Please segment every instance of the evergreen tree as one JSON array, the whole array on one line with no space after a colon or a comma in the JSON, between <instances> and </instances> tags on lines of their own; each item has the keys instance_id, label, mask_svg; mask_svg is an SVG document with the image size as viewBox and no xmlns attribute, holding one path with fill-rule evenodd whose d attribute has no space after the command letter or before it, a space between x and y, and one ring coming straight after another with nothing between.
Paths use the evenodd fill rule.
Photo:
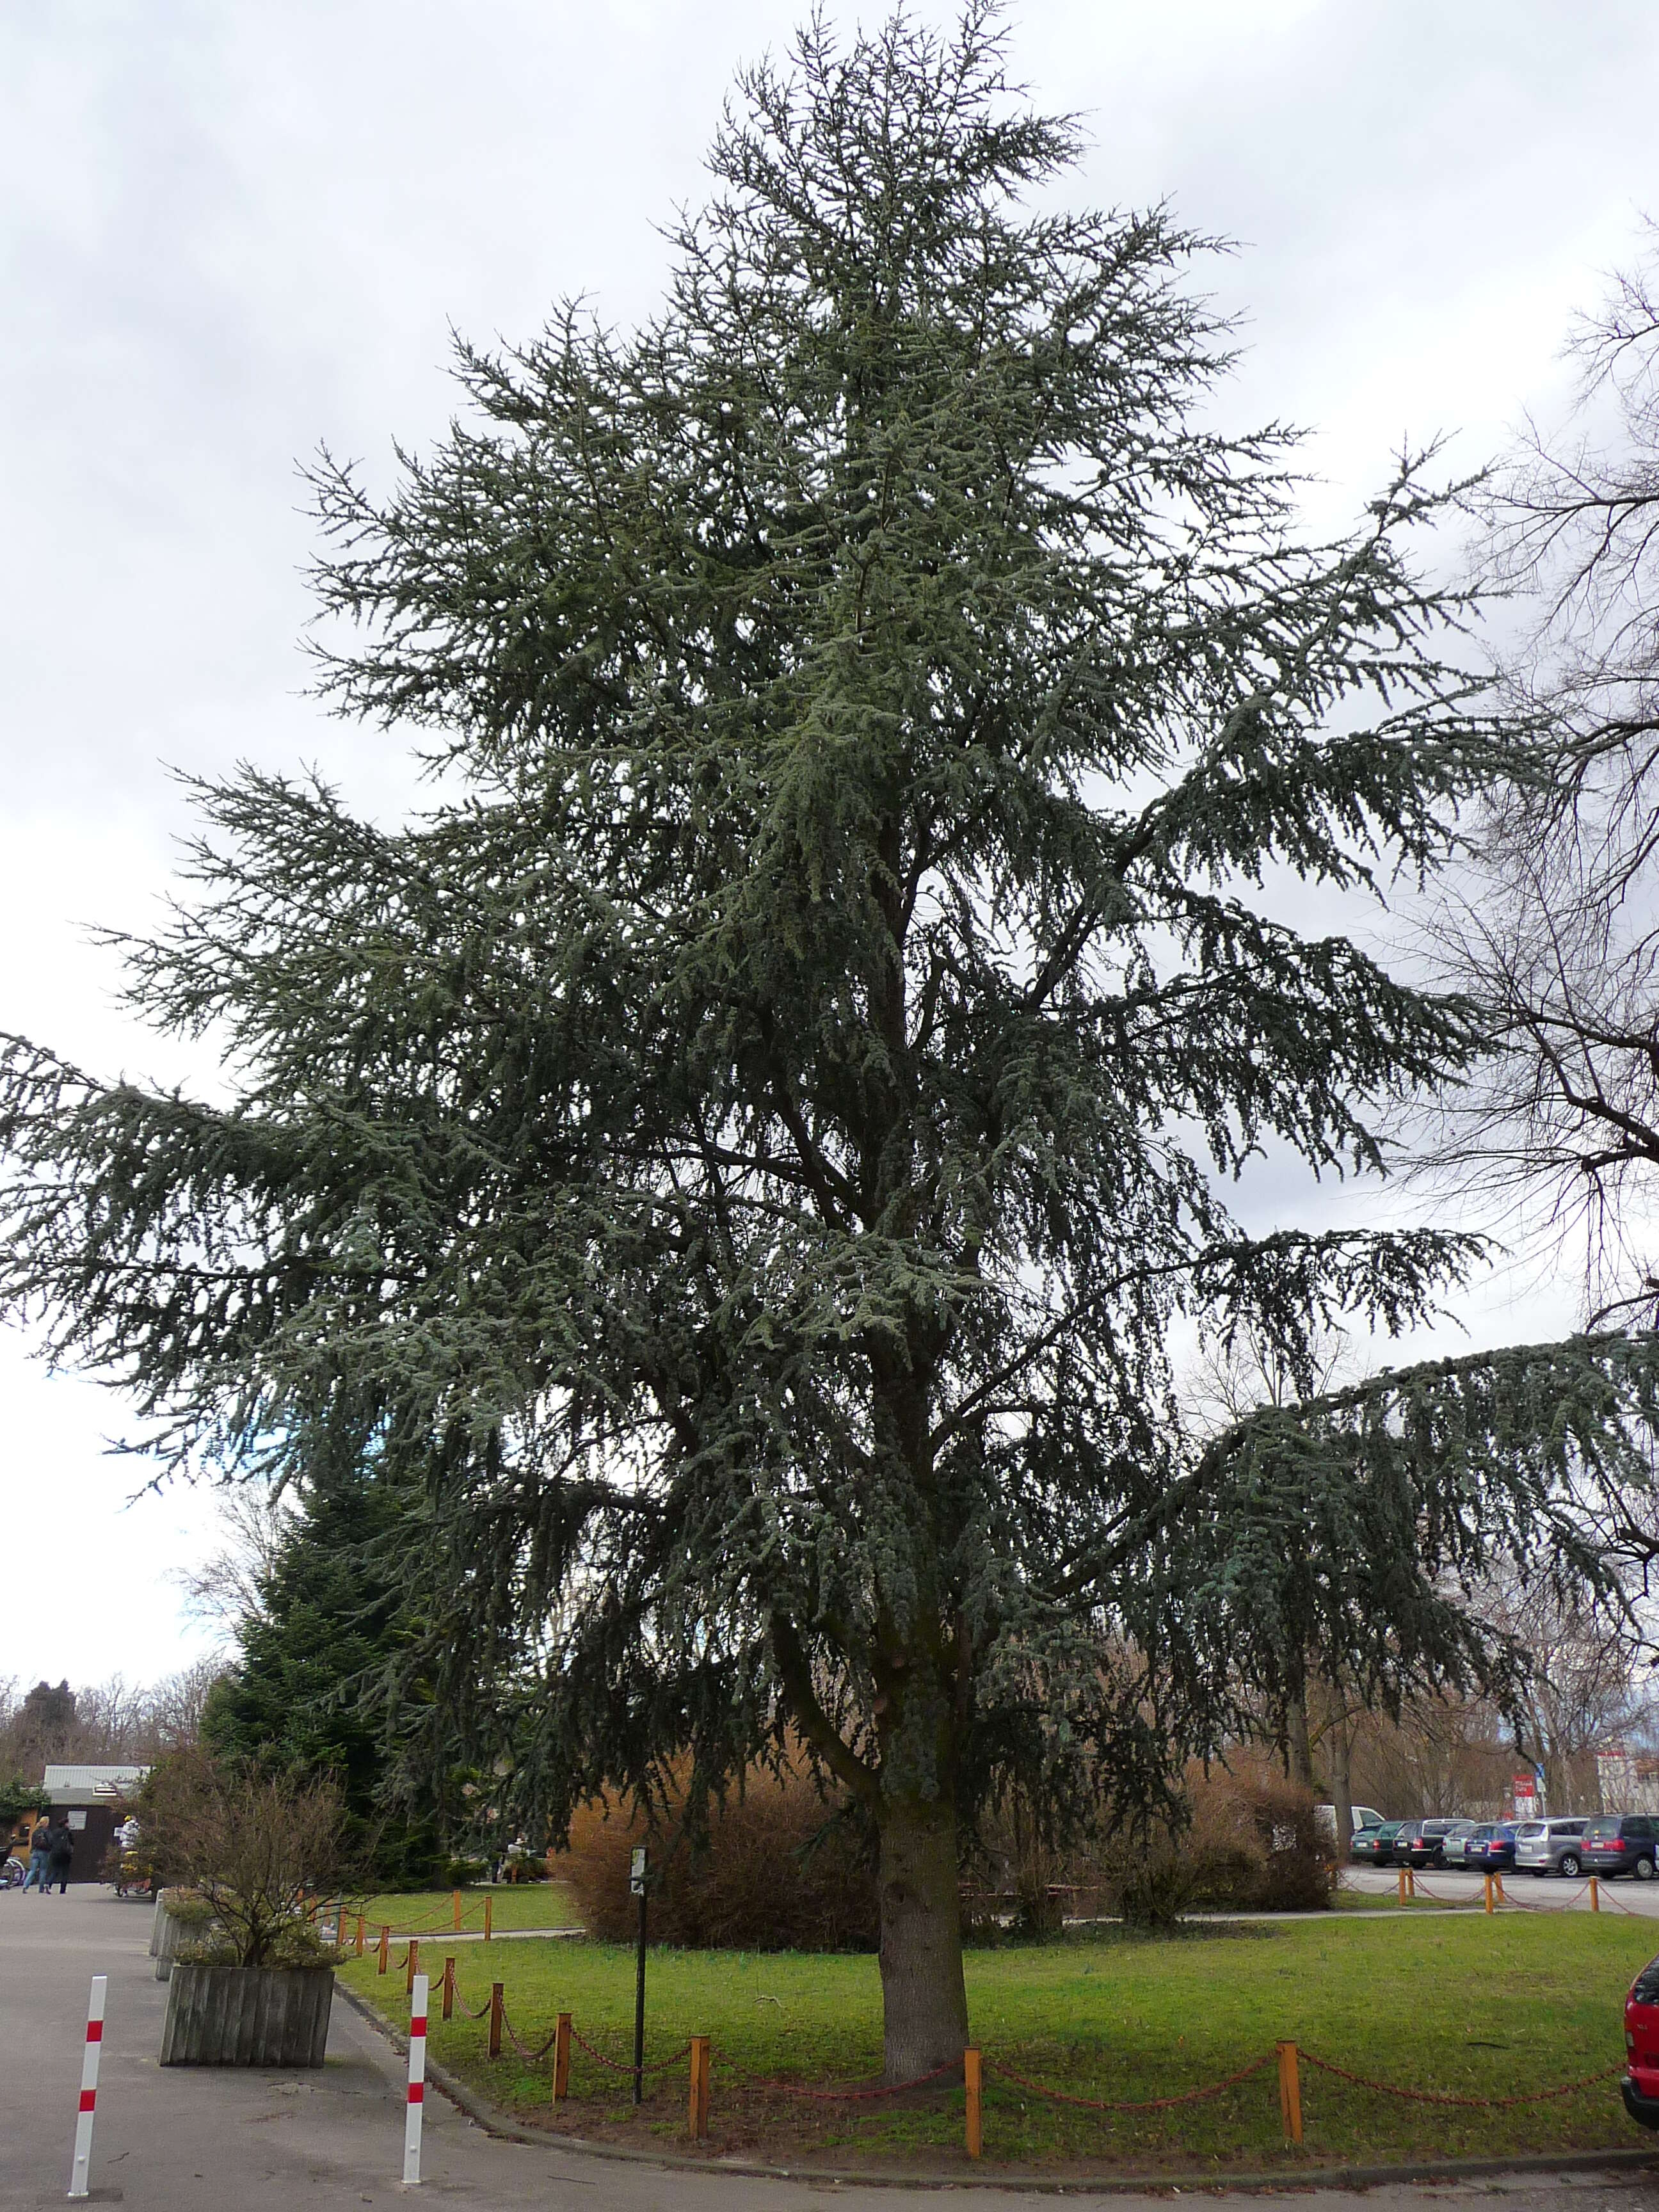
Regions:
<instances>
[{"instance_id":1,"label":"evergreen tree","mask_svg":"<svg viewBox=\"0 0 1659 2212\"><path fill-rule=\"evenodd\" d=\"M949 41L897 21L841 51L821 27L745 79L712 152L716 196L678 230L669 302L637 336L598 330L573 306L526 349L459 360L470 416L379 505L348 469L321 470L323 607L360 625L324 678L341 712L422 732L441 779L428 812L394 832L354 819L329 790L251 771L204 790L193 895L161 939L131 948L133 1001L162 1026L224 1040L233 1105L102 1085L18 1040L0 1103L11 1176L0 1291L52 1319L53 1351L125 1377L175 1465L280 1471L303 1486L344 1457L426 1492L421 1650L434 1692L401 1715L410 1759L517 1758L503 1790L554 1818L605 1783L652 1796L686 1753L711 1787L799 1735L877 1836L889 2078L948 2061L966 2039L957 1888L963 1826L1011 1773L1057 1819L1104 1786L1118 1814L1146 1808L1237 1711L1231 1622L1307 1519L1366 1473L1377 1510L1327 1513L1322 1557L1383 1545L1334 1598L1273 1586L1290 1636L1358 1637L1355 1664L1387 1668L1389 1624L1348 1601L1357 1587L1409 1614L1499 1541L1595 1578L1577 1491L1632 1462L1647 1382L1640 1358L1585 1345L1490 1393L1425 1374L1286 1436L1249 1421L1201 1454L1182 1438L1170 1343L1243 1326L1300 1381L1318 1327L1413 1322L1471 1251L1444 1232L1247 1234L1224 1184L1267 1147L1327 1174L1377 1168L1382 1102L1465 1065L1476 1041L1468 1012L1294 918L1438 862L1494 751L1442 637L1460 609L1413 579L1404 546L1435 505L1407 467L1341 543L1299 540L1286 436L1226 437L1214 419L1228 342L1186 276L1201 246L1166 216L1041 213L1078 137L1008 94L990 14L974 5Z\"/></svg>"},{"instance_id":2,"label":"evergreen tree","mask_svg":"<svg viewBox=\"0 0 1659 2212\"><path fill-rule=\"evenodd\" d=\"M392 1886L414 1884L432 1875L442 1854L434 1807L418 1811L397 1804L383 1712L374 1713L374 1692L410 1635L406 1553L419 1540L414 1513L392 1486L358 1476L314 1488L280 1540L275 1560L259 1582L259 1607L238 1624L239 1656L210 1691L203 1722L204 1741L215 1753L294 1777L335 1781L350 1825L352 1852Z\"/></svg>"}]
</instances>

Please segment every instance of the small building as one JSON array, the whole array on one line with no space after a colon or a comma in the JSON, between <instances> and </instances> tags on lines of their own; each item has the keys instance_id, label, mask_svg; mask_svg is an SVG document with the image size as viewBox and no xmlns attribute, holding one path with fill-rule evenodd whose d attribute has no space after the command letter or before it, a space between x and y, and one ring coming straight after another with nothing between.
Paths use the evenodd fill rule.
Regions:
<instances>
[{"instance_id":1,"label":"small building","mask_svg":"<svg viewBox=\"0 0 1659 2212\"><path fill-rule=\"evenodd\" d=\"M143 1765L46 1765L41 1789L53 1814L64 1818L75 1842L69 1878L74 1883L94 1881L102 1877L113 1833L149 1768Z\"/></svg>"},{"instance_id":2,"label":"small building","mask_svg":"<svg viewBox=\"0 0 1659 2212\"><path fill-rule=\"evenodd\" d=\"M1659 1759L1649 1753L1631 1751L1623 1742L1613 1742L1598 1748L1595 1756L1600 1807L1603 1814L1659 1814Z\"/></svg>"}]
</instances>

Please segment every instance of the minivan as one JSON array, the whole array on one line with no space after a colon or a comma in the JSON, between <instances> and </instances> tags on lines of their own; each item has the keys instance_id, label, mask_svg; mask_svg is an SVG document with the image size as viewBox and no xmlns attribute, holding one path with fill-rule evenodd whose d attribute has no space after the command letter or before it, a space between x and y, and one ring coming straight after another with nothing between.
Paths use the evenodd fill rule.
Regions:
<instances>
[{"instance_id":1,"label":"minivan","mask_svg":"<svg viewBox=\"0 0 1659 2212\"><path fill-rule=\"evenodd\" d=\"M1608 1815L1587 1820L1583 1838L1583 1863L1587 1872L1609 1877L1630 1872L1639 1881L1653 1880L1659 1843L1659 1824L1647 1815Z\"/></svg>"},{"instance_id":2,"label":"minivan","mask_svg":"<svg viewBox=\"0 0 1659 2212\"><path fill-rule=\"evenodd\" d=\"M1514 1864L1517 1871L1528 1871L1540 1877L1552 1873L1575 1877L1581 1870L1583 1858L1583 1838L1586 1822L1583 1818L1550 1818L1521 1822L1516 1830Z\"/></svg>"}]
</instances>

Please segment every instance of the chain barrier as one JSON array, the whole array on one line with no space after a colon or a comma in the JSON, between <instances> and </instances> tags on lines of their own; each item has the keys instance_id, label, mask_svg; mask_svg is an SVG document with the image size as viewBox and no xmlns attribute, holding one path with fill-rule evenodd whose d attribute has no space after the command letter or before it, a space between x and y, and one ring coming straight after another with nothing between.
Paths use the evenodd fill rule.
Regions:
<instances>
[{"instance_id":1,"label":"chain barrier","mask_svg":"<svg viewBox=\"0 0 1659 2212\"><path fill-rule=\"evenodd\" d=\"M1127 2113L1157 2111L1207 2100L1249 2079L1275 2062L1276 2053L1267 2054L1220 2081L1192 2090L1145 2100L1109 2100L1091 2099L1054 2089L1027 2079L1000 2062L988 2058L985 2063L988 2070L1031 2093L1055 2102L1099 2112Z\"/></svg>"},{"instance_id":2,"label":"chain barrier","mask_svg":"<svg viewBox=\"0 0 1659 2212\"><path fill-rule=\"evenodd\" d=\"M503 2004L501 2018L503 2030L520 2057L529 2063L538 2063L554 2045L557 2039L557 2026L542 2043L532 2049L524 2045L514 2030Z\"/></svg>"},{"instance_id":3,"label":"chain barrier","mask_svg":"<svg viewBox=\"0 0 1659 2212\"><path fill-rule=\"evenodd\" d=\"M1297 2057L1312 2068L1366 2092L1421 2105L1474 2110L1500 2111L1565 2099L1605 2082L1626 2070L1624 2059L1576 2080L1542 2089L1492 2098L1424 2089L1374 2080L1297 2045ZM1057 2104L1107 2114L1134 2114L1170 2110L1212 2100L1250 2080L1274 2063L1278 2051L1269 2052L1219 2080L1186 2091L1145 2100L1107 2100L1087 2097L1038 2082L987 2055L985 2069L1020 2090ZM924 2074L899 2083L872 2087L814 2089L798 2083L727 2072L726 2078L732 2088L769 2093L811 2102L844 2104L887 2100L961 2073L963 2061L952 2058ZM606 2071L628 2078L665 2073L682 2063L693 2051L691 2040L666 2058L641 2068L614 2060L587 2040L572 2023L569 2039ZM538 2063L557 2042L557 2027L537 2046L526 2046L501 2007L501 2024L515 2052L526 2064ZM465 2018L477 2021L488 2017L491 2007L471 2008L456 1988L453 2001Z\"/></svg>"},{"instance_id":4,"label":"chain barrier","mask_svg":"<svg viewBox=\"0 0 1659 2212\"><path fill-rule=\"evenodd\" d=\"M1412 2102L1483 2110L1501 2110L1563 2098L1610 2079L1625 2071L1625 2060L1569 2083L1542 2090L1497 2098L1486 2098L1424 2090L1377 2081L1352 2072L1298 2045L1298 2058L1316 2069L1366 2090Z\"/></svg>"},{"instance_id":5,"label":"chain barrier","mask_svg":"<svg viewBox=\"0 0 1659 2212\"><path fill-rule=\"evenodd\" d=\"M727 2075L735 2087L772 2092L810 2101L836 2102L867 2101L896 2096L963 2070L961 2058L948 2061L929 2072L901 2083L867 2088L815 2090L793 2083L743 2075Z\"/></svg>"},{"instance_id":6,"label":"chain barrier","mask_svg":"<svg viewBox=\"0 0 1659 2212\"><path fill-rule=\"evenodd\" d=\"M1626 1905L1616 1896L1612 1893L1607 1886L1608 1877L1599 1877L1601 1884L1601 1899L1602 1905L1627 1917L1650 1918L1654 1917L1638 1911L1635 1908Z\"/></svg>"},{"instance_id":7,"label":"chain barrier","mask_svg":"<svg viewBox=\"0 0 1659 2212\"><path fill-rule=\"evenodd\" d=\"M1509 1894L1506 1890L1501 1901L1517 1909L1529 1911L1547 1913L1569 1910L1577 1900L1589 1894L1589 1884L1587 1879L1577 1893L1577 1897L1565 1899L1559 1905L1547 1903L1541 1899L1532 1902Z\"/></svg>"},{"instance_id":8,"label":"chain barrier","mask_svg":"<svg viewBox=\"0 0 1659 2212\"><path fill-rule=\"evenodd\" d=\"M1448 1897L1431 1890L1413 1877L1412 1894L1420 1895L1444 1906L1457 1909L1480 1911L1484 1909L1484 1893L1469 1898Z\"/></svg>"},{"instance_id":9,"label":"chain barrier","mask_svg":"<svg viewBox=\"0 0 1659 2212\"><path fill-rule=\"evenodd\" d=\"M692 2046L690 2041L668 2058L636 2069L632 2063L621 2063L611 2059L592 2045L572 2024L570 2039L600 2066L612 2072L632 2078L638 2073L650 2075L666 2071L678 2064L689 2056Z\"/></svg>"},{"instance_id":10,"label":"chain barrier","mask_svg":"<svg viewBox=\"0 0 1659 2212\"><path fill-rule=\"evenodd\" d=\"M402 1924L390 1923L394 1940L404 1940L410 1936L420 1938L427 1936L467 1932L468 1927L467 1915L464 1911L460 1929L457 1930L452 1915L438 1920ZM477 1926L482 1927L482 1916L480 1912Z\"/></svg>"}]
</instances>

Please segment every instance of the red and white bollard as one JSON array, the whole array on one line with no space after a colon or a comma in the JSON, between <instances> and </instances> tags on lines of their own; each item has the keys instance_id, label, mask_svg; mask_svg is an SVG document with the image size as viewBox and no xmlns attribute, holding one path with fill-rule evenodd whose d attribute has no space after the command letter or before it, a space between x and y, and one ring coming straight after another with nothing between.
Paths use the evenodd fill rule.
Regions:
<instances>
[{"instance_id":1,"label":"red and white bollard","mask_svg":"<svg viewBox=\"0 0 1659 2212\"><path fill-rule=\"evenodd\" d=\"M100 1974L92 1978L85 2037L82 2079L70 2185L68 2194L72 2200L88 2197L88 2176L108 1978Z\"/></svg>"},{"instance_id":2,"label":"red and white bollard","mask_svg":"<svg viewBox=\"0 0 1659 2212\"><path fill-rule=\"evenodd\" d=\"M428 1978L423 1972L413 1977L409 2042L409 2066L403 2182L406 2185L419 2185L425 2074Z\"/></svg>"}]
</instances>

